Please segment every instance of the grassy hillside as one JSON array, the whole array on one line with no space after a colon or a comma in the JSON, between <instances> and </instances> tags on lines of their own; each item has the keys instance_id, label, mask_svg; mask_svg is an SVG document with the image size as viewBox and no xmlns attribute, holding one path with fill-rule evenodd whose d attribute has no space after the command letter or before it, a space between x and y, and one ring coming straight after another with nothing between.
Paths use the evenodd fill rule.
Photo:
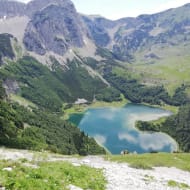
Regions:
<instances>
[{"instance_id":1,"label":"grassy hillside","mask_svg":"<svg viewBox=\"0 0 190 190\"><path fill-rule=\"evenodd\" d=\"M38 152L25 151L2 149L3 153L0 157L0 185L12 190L19 189L56 190L75 189L75 186L85 189L98 190L103 190L109 187L114 189L117 186L120 190L123 187L130 187L132 190L134 186L141 189L145 189L151 185L152 189L157 186L163 184L161 189L167 189L169 185L178 189L189 189L188 173L172 168L167 167L175 167L186 171L190 171L189 159L190 155L188 154L170 154L166 153L134 155L106 155L106 159L112 162L105 161L100 157L76 157L64 156L56 154L51 154L47 152L40 153ZM8 155L13 157L11 160L1 160ZM126 162L127 164L114 163L113 161L120 162ZM153 167L158 167L163 166L166 168L159 168L153 169ZM162 175L162 171L167 171L166 173ZM14 155L18 155L16 161ZM96 169L97 166L102 169ZM175 175L171 174L175 171ZM134 168L129 168L128 165L132 167ZM93 165L96 168L91 168ZM65 162L66 159L69 162ZM90 165L90 167L84 165ZM73 187L71 189L71 183ZM138 181L137 186L135 186Z\"/></svg>"},{"instance_id":2,"label":"grassy hillside","mask_svg":"<svg viewBox=\"0 0 190 190\"><path fill-rule=\"evenodd\" d=\"M189 74L190 76L189 68L190 58L188 55L188 47L183 44L175 45L168 47L167 43L161 48L159 44L151 47L151 50L147 49L139 50L135 53L134 52L135 59L132 64L127 63L123 62L119 62L114 59L114 54L109 51L102 48L97 48L98 55L102 56L104 60L98 61L90 58L86 59L87 64L97 71L102 74L105 79L110 83L112 87L120 91L126 98L133 102L138 103L144 103L161 105L164 104L178 106L183 105L190 102L190 83ZM159 56L156 60L154 56Z\"/></svg>"},{"instance_id":3,"label":"grassy hillside","mask_svg":"<svg viewBox=\"0 0 190 190\"><path fill-rule=\"evenodd\" d=\"M132 167L144 169L150 169L153 167L175 167L183 170L190 171L190 164L189 162L190 158L190 154L184 154L180 153L176 154L162 153L158 153L156 154L152 154L130 155L123 155L125 156L117 155L113 155L106 156L106 159L108 159L111 161L125 162L129 163Z\"/></svg>"},{"instance_id":4,"label":"grassy hillside","mask_svg":"<svg viewBox=\"0 0 190 190\"><path fill-rule=\"evenodd\" d=\"M154 47L151 52L161 58L157 59L145 59L143 55L150 54L150 52L147 52L143 51L137 54L136 63L132 65L129 66L131 73L137 75L141 82L148 85L162 85L166 88L170 95L174 94L176 89L183 84L189 85L190 83L189 74L190 76L190 71L189 66L190 68L190 62L189 49L190 45L181 45L161 48L157 47ZM188 96L189 94L189 88L188 90Z\"/></svg>"},{"instance_id":5,"label":"grassy hillside","mask_svg":"<svg viewBox=\"0 0 190 190\"><path fill-rule=\"evenodd\" d=\"M183 85L187 85L186 92L189 97L190 95L190 77L189 79L190 71L190 58L189 54L190 44L190 18L189 13L190 9L190 5L188 4L177 8L168 10L158 13L150 15L141 15L135 18L124 18L116 21L106 20L102 18L94 19L88 20L90 19L84 17L84 21L86 22L87 26L92 33L92 36L95 42L97 42L100 47L98 47L96 53L105 59L109 60L117 59L122 61L122 71L125 76L129 76L127 74L128 70L134 78L132 79L137 79L139 83L148 86L163 86L171 97L175 94L176 89ZM109 49L104 49L105 45L98 43L102 36L102 42L105 35L111 38L106 44ZM103 36L99 35L99 38L93 35L94 31L99 31ZM106 70L110 70L110 64L106 65ZM97 64L99 69L101 67ZM95 68L93 63L92 67Z\"/></svg>"},{"instance_id":6,"label":"grassy hillside","mask_svg":"<svg viewBox=\"0 0 190 190\"><path fill-rule=\"evenodd\" d=\"M10 161L0 161L0 186L10 190L21 189L34 190L63 190L68 189L71 184L84 189L104 190L105 188L106 181L102 171L99 169L95 169L85 166L80 166L76 167L69 163L65 162L46 162L44 161L38 162L36 168L30 166L35 166L34 163L28 163L29 167L25 165L26 160L21 160L16 162ZM14 167L13 171L9 172L3 169L7 167Z\"/></svg>"},{"instance_id":7,"label":"grassy hillside","mask_svg":"<svg viewBox=\"0 0 190 190\"><path fill-rule=\"evenodd\" d=\"M111 84L122 93L123 93L126 98L135 103L144 103L155 104L159 105L166 104L177 106L183 105L189 102L190 102L190 100L186 92L186 90L189 86L183 84L176 89L174 94L175 95L171 96L169 94L162 84L154 85L149 85L142 84L140 80L131 74L129 70L127 69L125 70L118 67L114 68L112 72L106 73L105 72L104 76L110 84Z\"/></svg>"}]
</instances>

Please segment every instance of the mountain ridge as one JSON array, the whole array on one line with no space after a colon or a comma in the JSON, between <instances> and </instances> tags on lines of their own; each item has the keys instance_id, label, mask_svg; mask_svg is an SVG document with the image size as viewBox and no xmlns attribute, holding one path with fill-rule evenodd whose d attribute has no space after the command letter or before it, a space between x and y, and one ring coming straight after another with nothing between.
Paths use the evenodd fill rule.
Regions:
<instances>
[{"instance_id":1,"label":"mountain ridge","mask_svg":"<svg viewBox=\"0 0 190 190\"><path fill-rule=\"evenodd\" d=\"M170 38L166 35L177 35L177 32L184 32L188 31L184 29L183 26L189 26L189 18L188 13L190 6L190 4L187 4L179 8L171 9L159 13L147 15L141 15L137 17L127 18L123 18L118 20L112 21L105 19L105 24L98 24L98 21L101 19L103 20L104 18L95 18L91 19L91 26L94 22L94 27L91 27L88 25L89 21L88 19L87 25L92 34L96 33L95 34L94 41L97 45L101 45L103 47L107 47L115 53L119 55L124 58L123 61L127 60L128 54L133 54L146 43L148 43L154 40L153 43L157 42ZM101 30L104 36L110 37L109 33L110 33L109 29L105 26L108 21L112 23L114 28L116 26L115 32L112 36L110 40L103 44L98 44L97 40L99 36L100 38ZM98 32L92 31L96 29L95 27L96 25ZM167 27L174 27L169 30L168 31ZM109 46L109 42L111 42L111 47ZM97 37L95 36L99 34ZM149 46L147 49L151 47ZM84 20L85 21L86 17ZM126 60L125 58L126 55Z\"/></svg>"},{"instance_id":2,"label":"mountain ridge","mask_svg":"<svg viewBox=\"0 0 190 190\"><path fill-rule=\"evenodd\" d=\"M189 21L188 12L190 8L190 4L187 4L178 8L170 9L159 13L139 15L138 17L127 17L112 21L103 17L95 16L90 16L80 15L76 10L73 3L69 0L47 0L49 1L42 0L38 1L34 0L26 4L14 1L9 1L1 0L0 17L5 20L16 16L25 16L29 17L29 20L26 28L25 28L23 40L26 48L29 52L34 52L40 55L45 55L46 52L51 51L60 55L65 55L71 49L89 47L88 43L92 41L98 46L105 48L107 48L115 54L117 58L122 61L133 62L136 58L135 53L140 51L144 45L146 49L149 49L157 43L161 43L176 44L171 40L168 39L173 36L177 39L176 34L184 32L188 32ZM47 25L52 26L52 22L54 23L54 30ZM67 18L67 20L63 21L59 18ZM167 26L174 27L169 30L168 31ZM44 15L48 15L47 17L40 20ZM63 26L55 25L56 22ZM46 30L51 34L46 35ZM15 10L11 13L9 9ZM52 32L56 32L54 36ZM37 28L37 22L39 28Z\"/></svg>"}]
</instances>

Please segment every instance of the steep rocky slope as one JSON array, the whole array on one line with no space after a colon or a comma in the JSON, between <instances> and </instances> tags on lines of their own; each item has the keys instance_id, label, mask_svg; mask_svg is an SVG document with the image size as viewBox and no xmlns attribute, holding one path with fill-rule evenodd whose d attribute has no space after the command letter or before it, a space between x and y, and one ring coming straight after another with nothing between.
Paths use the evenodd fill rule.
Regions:
<instances>
[{"instance_id":1,"label":"steep rocky slope","mask_svg":"<svg viewBox=\"0 0 190 190\"><path fill-rule=\"evenodd\" d=\"M96 45L111 50L116 55L115 57L123 61L134 62L143 61L151 63L162 58L164 52L160 53L156 50L163 48L169 49L178 47L182 45L185 50L179 50L183 55L189 46L190 38L190 18L189 14L190 8L190 4L185 5L176 9L172 9L159 13L151 15L141 15L135 18L124 18L119 20L113 21L97 16L87 16L78 14L73 4L70 0L33 0L27 4L11 1L0 0L0 17L2 21L8 23L9 19L17 16L19 20L22 17L27 17L28 21L25 19L22 20L23 24L22 31L23 34L22 39L27 50L40 55L44 55L49 52L53 52L62 56L76 48L80 49L86 47L93 49L91 40L93 40ZM9 29L1 31L9 33ZM1 28L5 26L0 23Z\"/></svg>"},{"instance_id":2,"label":"steep rocky slope","mask_svg":"<svg viewBox=\"0 0 190 190\"><path fill-rule=\"evenodd\" d=\"M34 12L32 17L26 29L24 39L24 43L27 50L36 52L38 54L42 55L49 51L53 52L60 55L64 55L69 48L76 47L80 48L84 46L84 38L87 34L87 32L84 28L79 16L76 11L74 6L71 1L67 0L53 1L47 1L41 0L40 2L34 1L28 4L28 9Z\"/></svg>"},{"instance_id":3,"label":"steep rocky slope","mask_svg":"<svg viewBox=\"0 0 190 190\"><path fill-rule=\"evenodd\" d=\"M71 48L81 48L85 46L85 39L89 37L88 31L84 25L79 14L77 13L75 8L73 4L70 0L48 0L50 1L42 0L38 1L36 0L32 1L27 4L22 3L13 1L0 0L0 20L1 18L0 27L0 33L9 33L17 37L21 44L21 46L23 42L27 51L35 52L36 54L43 55L48 52L52 52L56 54L63 55Z\"/></svg>"},{"instance_id":4,"label":"steep rocky slope","mask_svg":"<svg viewBox=\"0 0 190 190\"><path fill-rule=\"evenodd\" d=\"M124 18L119 20L113 21L109 20L99 17L83 17L84 22L86 23L89 29L96 44L102 47L107 47L120 57L121 60L133 61L131 60L129 55L132 55L135 59L135 53L141 51L145 50L147 54L145 58L149 58L154 60L159 58L157 55L151 52L151 48L153 49L156 45L158 49L159 48L165 46L168 48L182 44L186 45L190 40L190 18L189 14L190 8L190 3L183 6L175 9L171 9L157 14L149 15L141 15L135 18Z\"/></svg>"},{"instance_id":5,"label":"steep rocky slope","mask_svg":"<svg viewBox=\"0 0 190 190\"><path fill-rule=\"evenodd\" d=\"M48 89L50 95L52 92L56 98L60 108L63 102L75 102L79 98L86 98L89 102L93 100L94 93L96 93L103 88L106 88L108 85L104 79L95 71L85 64L85 62L82 57L77 52L81 50L89 57L88 51L93 57L95 53L95 45L90 41L89 34L80 16L77 12L73 4L70 0L55 0L51 1L41 0L40 1L36 0L32 1L27 4L16 2L0 0L0 7L4 7L2 13L3 17L0 21L0 33L2 33L2 39L0 53L1 64L7 63L7 59L4 58L12 59L11 62L14 60L19 69L19 72L22 76L24 67L28 65L26 64L22 67L20 63L27 58L21 59L25 56L32 60L31 68L26 77L32 76L30 80L33 80L33 69L37 70L34 65L38 59L38 69L40 69L40 63L41 63L49 67L45 70L48 74L46 81L40 77L43 81L40 87L26 84L26 81L21 81L23 77L19 76L14 76L14 69L5 76L1 75L1 79L4 81L8 80L13 77L17 81L21 90L21 96L23 96L23 87L27 85L32 92L42 91L37 94L29 93L26 98L37 99ZM3 33L10 33L11 39L7 42ZM47 80L50 80L53 88L57 85L58 91L48 86ZM9 15L9 9L15 11L14 14ZM7 55L8 51L13 53L11 55ZM1 70L5 69L12 65L6 66ZM35 86L39 89L34 91ZM94 85L98 86L96 91ZM28 57L29 55L33 57L32 59ZM56 99L52 98L53 102ZM45 73L40 75L47 75ZM43 90L40 88L47 88ZM30 98L28 96L30 94L31 94Z\"/></svg>"}]
</instances>

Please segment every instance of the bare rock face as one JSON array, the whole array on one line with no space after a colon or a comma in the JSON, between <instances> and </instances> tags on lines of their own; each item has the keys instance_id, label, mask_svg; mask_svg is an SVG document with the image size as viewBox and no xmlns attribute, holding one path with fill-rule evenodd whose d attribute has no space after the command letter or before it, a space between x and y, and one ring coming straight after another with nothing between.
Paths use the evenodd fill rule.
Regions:
<instances>
[{"instance_id":1,"label":"bare rock face","mask_svg":"<svg viewBox=\"0 0 190 190\"><path fill-rule=\"evenodd\" d=\"M74 6L71 1L67 0L36 0L28 4L30 11L29 16L33 15L29 23L25 32L24 41L25 47L26 45L27 50L32 51L43 56L47 51L51 51L60 55L64 55L65 52L71 47L82 47L84 44L83 40L83 36L87 34L84 28L80 17L76 11Z\"/></svg>"},{"instance_id":2,"label":"bare rock face","mask_svg":"<svg viewBox=\"0 0 190 190\"><path fill-rule=\"evenodd\" d=\"M21 16L25 15L26 7L27 6L23 3L18 2L14 1L0 0L0 18L5 18L3 19L10 17Z\"/></svg>"},{"instance_id":3,"label":"bare rock face","mask_svg":"<svg viewBox=\"0 0 190 190\"><path fill-rule=\"evenodd\" d=\"M9 95L13 93L14 94L15 94L20 90L19 85L16 80L8 79L6 79L3 83L3 88L4 86L7 95Z\"/></svg>"},{"instance_id":4,"label":"bare rock face","mask_svg":"<svg viewBox=\"0 0 190 190\"><path fill-rule=\"evenodd\" d=\"M189 14L190 8L190 4L174 9L151 15L141 15L135 18L125 18L113 21L98 16L92 17L78 14L71 0L34 0L26 4L10 0L0 0L0 19L1 23L8 23L5 18L24 16L25 19L23 20L20 41L23 41L27 50L34 52L40 55L44 55L49 51L63 56L69 49L76 48L80 48L84 46L84 37L90 38L97 46L111 50L117 58L123 61L133 62L135 59L135 54L142 50L151 53L151 48L165 46L172 47L178 44L188 44L190 41L190 18ZM154 56L151 56L150 59L159 59ZM27 19L30 19L29 23Z\"/></svg>"},{"instance_id":5,"label":"bare rock face","mask_svg":"<svg viewBox=\"0 0 190 190\"><path fill-rule=\"evenodd\" d=\"M88 29L95 44L101 47L107 47L115 54L117 58L123 61L134 62L135 58L134 54L138 52L146 50L147 52L151 53L151 48L154 47L159 48L166 47L170 48L178 45L179 44L183 44L186 46L190 41L190 4L187 4L181 7L150 15L141 15L135 18L130 17L117 20L113 21L105 19L100 17L92 18L83 15L83 20L88 28ZM150 53L149 59L158 59L160 58ZM147 55L145 55L145 59L147 59Z\"/></svg>"},{"instance_id":6,"label":"bare rock face","mask_svg":"<svg viewBox=\"0 0 190 190\"><path fill-rule=\"evenodd\" d=\"M82 16L82 18L89 30L91 38L93 39L94 43L98 46L105 47L110 43L111 39L107 31L109 29L113 29L111 28L115 27L115 22L112 21L101 17L96 17L92 18L89 16Z\"/></svg>"},{"instance_id":7,"label":"bare rock face","mask_svg":"<svg viewBox=\"0 0 190 190\"><path fill-rule=\"evenodd\" d=\"M84 36L89 36L86 27L83 22L80 15L77 12L73 4L70 0L34 0L26 4L11 0L0 0L0 21L6 22L7 18L24 16L29 18L30 20L25 29L24 33L23 42L27 50L42 55L49 51L53 52L60 55L64 55L70 48L75 47L79 48L84 46Z\"/></svg>"}]
</instances>

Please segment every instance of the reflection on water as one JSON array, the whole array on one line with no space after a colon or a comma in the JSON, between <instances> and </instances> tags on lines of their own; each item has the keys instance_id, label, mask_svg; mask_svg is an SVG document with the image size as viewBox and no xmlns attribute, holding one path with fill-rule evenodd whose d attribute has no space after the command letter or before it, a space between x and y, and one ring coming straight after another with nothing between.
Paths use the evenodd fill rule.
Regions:
<instances>
[{"instance_id":1,"label":"reflection on water","mask_svg":"<svg viewBox=\"0 0 190 190\"><path fill-rule=\"evenodd\" d=\"M153 108L148 106L132 104L128 104L123 108L108 108L90 109L85 113L83 117L78 115L72 115L70 118L71 121L76 121L76 117L79 123L79 128L84 131L89 135L95 138L97 142L105 146L108 150L114 154L117 154L126 149L131 152L135 151L139 153L149 152L153 150L156 151L170 152L177 149L177 144L172 138L167 135L163 133L155 133L141 132L135 128L135 121L140 120L147 121L170 115L170 112L157 108Z\"/></svg>"}]
</instances>

